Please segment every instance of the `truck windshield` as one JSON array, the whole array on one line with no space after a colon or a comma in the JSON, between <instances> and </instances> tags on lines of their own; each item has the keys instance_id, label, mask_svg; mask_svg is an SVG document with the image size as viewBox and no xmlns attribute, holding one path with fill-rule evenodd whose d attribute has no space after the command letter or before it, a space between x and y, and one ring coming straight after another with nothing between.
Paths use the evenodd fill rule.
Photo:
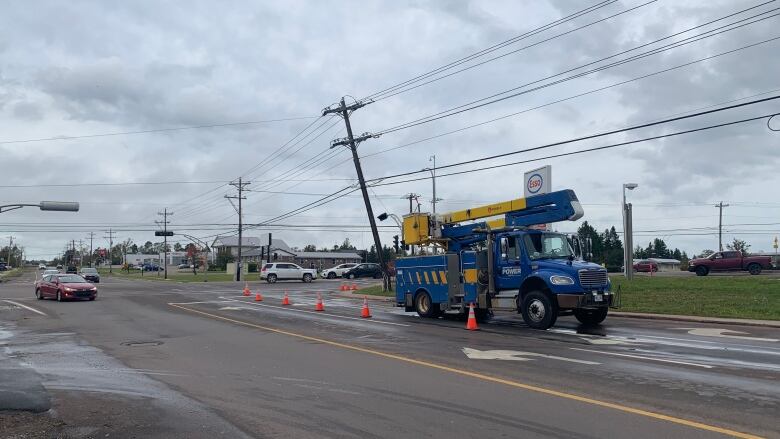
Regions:
<instances>
[{"instance_id":1,"label":"truck windshield","mask_svg":"<svg viewBox=\"0 0 780 439\"><path fill-rule=\"evenodd\" d=\"M565 235L554 233L532 233L524 235L524 240L528 255L531 260L546 259L555 259L559 258L566 259L574 255L574 253Z\"/></svg>"}]
</instances>

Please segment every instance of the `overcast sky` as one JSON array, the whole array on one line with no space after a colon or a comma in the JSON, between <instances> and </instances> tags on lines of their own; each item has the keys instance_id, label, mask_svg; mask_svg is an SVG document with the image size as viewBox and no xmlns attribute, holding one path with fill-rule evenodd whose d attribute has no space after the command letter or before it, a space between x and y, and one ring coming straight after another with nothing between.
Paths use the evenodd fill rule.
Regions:
<instances>
[{"instance_id":1,"label":"overcast sky","mask_svg":"<svg viewBox=\"0 0 780 439\"><path fill-rule=\"evenodd\" d=\"M233 234L237 216L225 196L236 192L224 183L240 176L252 182L245 204L245 223L261 223L355 183L355 169L345 148L329 150L331 140L345 135L344 124L337 118L317 119L323 109L345 95L362 98L596 4L570 0L478 1L205 2L113 1L4 1L0 27L0 204L54 200L81 202L79 213L42 212L32 207L1 214L0 239L14 236L32 258L52 258L72 239L86 241L90 231L95 233L95 247L106 245L104 230L117 229L116 240L152 241L157 212L169 207L173 230L212 240L215 234ZM530 92L484 107L365 141L359 148L368 180L432 166L431 155L439 166L660 119L727 102L731 104L780 95L780 40L762 42L780 36L777 3L771 3L588 67L597 67L738 21L744 27L532 92L530 88L588 70L582 69L519 89ZM438 212L523 196L523 171L551 164L553 189L573 188L585 207L585 219L598 228L621 227L621 185L629 181L640 184L628 197L634 204L635 243L644 244L655 236L690 253L717 248L718 201L726 201L724 242L738 236L757 250L772 251L771 239L780 233L778 133L769 131L764 120L578 155L548 159L437 179ZM458 67L458 69L531 45L499 59L367 105L351 115L355 134L379 131L548 77L757 5L759 1L682 1L660 0L546 42L540 41L646 3L619 0ZM291 246L331 246L347 237L363 249L372 243L362 199L358 192L277 223L309 227L274 229L273 233ZM439 171L448 172L531 159L778 112L780 100L678 122ZM372 188L374 213L407 213L406 193L421 194L422 209L429 210L432 194L430 179ZM159 132L23 142L17 141L271 120L289 120ZM734 52L530 111L524 110L730 51ZM521 111L497 121L389 151L385 150ZM382 241L390 245L395 229L382 228ZM574 231L579 223L558 223L557 230ZM245 232L256 237L264 228Z\"/></svg>"}]
</instances>

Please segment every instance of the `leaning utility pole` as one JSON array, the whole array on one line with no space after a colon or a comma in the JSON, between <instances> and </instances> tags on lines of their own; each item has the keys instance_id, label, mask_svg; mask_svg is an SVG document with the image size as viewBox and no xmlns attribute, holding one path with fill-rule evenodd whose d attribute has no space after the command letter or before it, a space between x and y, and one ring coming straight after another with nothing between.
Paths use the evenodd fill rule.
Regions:
<instances>
[{"instance_id":1,"label":"leaning utility pole","mask_svg":"<svg viewBox=\"0 0 780 439\"><path fill-rule=\"evenodd\" d=\"M8 236L9 240L8 255L8 260L7 262L9 266L13 267L12 261L13 241L14 237L12 236Z\"/></svg>"},{"instance_id":2,"label":"leaning utility pole","mask_svg":"<svg viewBox=\"0 0 780 439\"><path fill-rule=\"evenodd\" d=\"M158 215L163 216L163 221L161 222L163 226L164 232L163 234L164 238L164 258L163 262L164 272L164 279L167 279L167 258L168 254L167 239L168 234L167 229L167 224L169 224L167 217L174 214L167 212L167 206L163 212L158 212ZM158 268L158 275L159 273L159 266Z\"/></svg>"},{"instance_id":3,"label":"leaning utility pole","mask_svg":"<svg viewBox=\"0 0 780 439\"><path fill-rule=\"evenodd\" d=\"M114 233L110 227L109 230L104 233L108 233L108 236L104 236L104 239L108 239L109 241L109 248L108 252L109 264L109 272L112 273L112 256L113 244L113 240L115 233L115 231Z\"/></svg>"},{"instance_id":4,"label":"leaning utility pole","mask_svg":"<svg viewBox=\"0 0 780 439\"><path fill-rule=\"evenodd\" d=\"M89 266L92 267L93 265L93 244L94 232L90 232L89 234L90 246L90 251L89 256L90 254L89 261Z\"/></svg>"},{"instance_id":5,"label":"leaning utility pole","mask_svg":"<svg viewBox=\"0 0 780 439\"><path fill-rule=\"evenodd\" d=\"M719 208L719 251L723 251L722 238L722 218L723 208L729 206L729 204L725 204L723 204L722 200L721 202L713 206Z\"/></svg>"},{"instance_id":6,"label":"leaning utility pole","mask_svg":"<svg viewBox=\"0 0 780 439\"><path fill-rule=\"evenodd\" d=\"M357 138L354 137L349 119L350 113L372 102L367 102L359 101L347 106L342 96L339 107L333 108L328 107L323 110L323 115L334 114L340 114L344 119L347 131L348 137L344 139L337 139L332 142L331 148L338 146L348 146L351 151L367 213L373 237L374 244L377 254L377 258L383 274L383 290L387 290L389 278L384 260L383 250L378 232L376 222L371 205L357 150L357 144L369 138L377 137L371 134L365 133Z\"/></svg>"},{"instance_id":7,"label":"leaning utility pole","mask_svg":"<svg viewBox=\"0 0 780 439\"><path fill-rule=\"evenodd\" d=\"M238 189L238 196L232 196L224 195L229 200L234 199L238 199L238 206L236 210L238 214L238 247L236 275L236 281L241 281L242 261L242 241L243 233L242 210L242 200L247 198L243 195L244 187L250 184L250 182L243 182L242 177L239 177L238 181L229 183Z\"/></svg>"},{"instance_id":8,"label":"leaning utility pole","mask_svg":"<svg viewBox=\"0 0 780 439\"><path fill-rule=\"evenodd\" d=\"M401 198L408 199L409 203L409 211L410 215L414 211L413 206L413 201L419 199L417 198L421 195L413 193L410 193L405 196Z\"/></svg>"}]
</instances>

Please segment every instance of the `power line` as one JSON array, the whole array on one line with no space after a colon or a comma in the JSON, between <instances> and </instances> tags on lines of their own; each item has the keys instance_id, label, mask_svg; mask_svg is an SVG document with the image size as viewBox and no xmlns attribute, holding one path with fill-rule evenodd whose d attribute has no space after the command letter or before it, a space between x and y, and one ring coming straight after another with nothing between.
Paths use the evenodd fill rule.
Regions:
<instances>
[{"instance_id":1,"label":"power line","mask_svg":"<svg viewBox=\"0 0 780 439\"><path fill-rule=\"evenodd\" d=\"M72 140L77 139L94 138L115 136L143 134L178 131L199 129L229 127L238 126L270 123L309 119L318 119L320 116L302 116L288 118L263 120L239 122L216 124L200 125L180 127L143 130L116 132L66 136L61 136L46 138L42 138L0 141L0 144L13 144L52 141Z\"/></svg>"},{"instance_id":2,"label":"power line","mask_svg":"<svg viewBox=\"0 0 780 439\"><path fill-rule=\"evenodd\" d=\"M462 64L473 60L539 33L547 30L614 3L614 1L602 1L574 13L533 29L484 49L461 58L439 67L431 70L407 80L381 90L365 97L360 100L365 100L372 99L387 93L392 92L399 88L421 81L440 72L448 70Z\"/></svg>"},{"instance_id":3,"label":"power line","mask_svg":"<svg viewBox=\"0 0 780 439\"><path fill-rule=\"evenodd\" d=\"M632 62L705 39L774 17L780 14L775 14L737 25L737 24L780 9L780 7L718 27L684 39L601 66L525 90L514 93L513 92L544 81L584 68L662 41L690 31L722 20L768 3L766 3L743 10L687 29L655 40L564 71L535 80L473 101L392 127L374 132L373 135L381 135L390 133L439 120L536 91L614 67Z\"/></svg>"},{"instance_id":4,"label":"power line","mask_svg":"<svg viewBox=\"0 0 780 439\"><path fill-rule=\"evenodd\" d=\"M780 99L780 95L769 97L699 112L640 124L613 130L606 131L588 135L542 145L535 147L513 151L505 153L492 155L445 165L441 165L436 168L440 169L445 169L483 161L496 159L518 154L530 152L583 141L646 128L674 122L749 106L772 101ZM423 173L428 171L418 170L368 180L374 182L382 181L387 179ZM689 130L682 133L694 132ZM629 144L625 142L618 145ZM712 127L718 127L721 125L716 125Z\"/></svg>"}]
</instances>

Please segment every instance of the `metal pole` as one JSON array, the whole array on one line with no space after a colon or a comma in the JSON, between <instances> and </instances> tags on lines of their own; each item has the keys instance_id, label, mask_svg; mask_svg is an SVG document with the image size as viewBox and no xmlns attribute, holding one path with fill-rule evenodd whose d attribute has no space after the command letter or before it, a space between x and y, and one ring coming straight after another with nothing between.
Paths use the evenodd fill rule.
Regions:
<instances>
[{"instance_id":1,"label":"metal pole","mask_svg":"<svg viewBox=\"0 0 780 439\"><path fill-rule=\"evenodd\" d=\"M432 157L433 165L432 174L433 192L432 209L434 216L436 213L436 204L437 200L436 189L436 157L434 154Z\"/></svg>"},{"instance_id":2,"label":"metal pole","mask_svg":"<svg viewBox=\"0 0 780 439\"><path fill-rule=\"evenodd\" d=\"M239 177L238 192L238 204L239 208L238 217L238 244L237 267L236 280L239 281L241 280L242 262L242 239L243 235L242 224L242 190L243 186L242 181L242 177Z\"/></svg>"},{"instance_id":3,"label":"metal pole","mask_svg":"<svg viewBox=\"0 0 780 439\"><path fill-rule=\"evenodd\" d=\"M633 236L632 213L632 204L628 203L626 206L627 225L628 225L627 241L626 245L628 265L628 280L633 279Z\"/></svg>"}]
</instances>

